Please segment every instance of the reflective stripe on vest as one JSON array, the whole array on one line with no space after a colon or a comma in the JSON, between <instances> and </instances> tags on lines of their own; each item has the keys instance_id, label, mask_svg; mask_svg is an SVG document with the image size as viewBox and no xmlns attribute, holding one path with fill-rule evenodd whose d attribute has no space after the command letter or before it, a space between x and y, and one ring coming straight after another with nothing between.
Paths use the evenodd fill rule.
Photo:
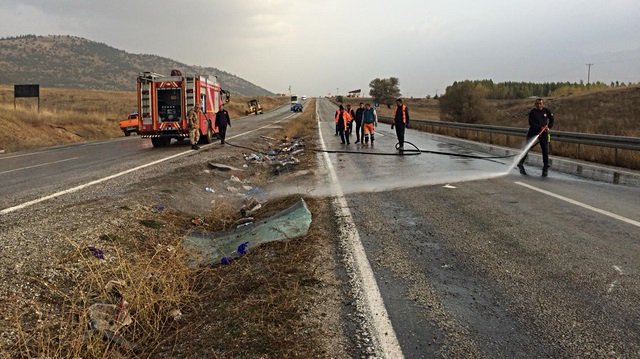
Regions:
<instances>
[{"instance_id":1,"label":"reflective stripe on vest","mask_svg":"<svg viewBox=\"0 0 640 359\"><path fill-rule=\"evenodd\" d=\"M402 105L402 113L403 123L406 124L406 105ZM396 107L394 114L394 121L397 114L398 107Z\"/></svg>"}]
</instances>

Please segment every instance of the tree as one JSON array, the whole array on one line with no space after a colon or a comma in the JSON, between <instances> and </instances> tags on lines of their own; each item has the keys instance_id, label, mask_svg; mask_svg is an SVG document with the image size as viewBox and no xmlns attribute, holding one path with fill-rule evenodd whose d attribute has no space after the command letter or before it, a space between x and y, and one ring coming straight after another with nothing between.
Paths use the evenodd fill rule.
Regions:
<instances>
[{"instance_id":1,"label":"tree","mask_svg":"<svg viewBox=\"0 0 640 359\"><path fill-rule=\"evenodd\" d=\"M495 114L486 101L486 97L489 92L489 90L479 83L475 83L469 80L462 82L456 82L452 85L447 87L445 94L440 97L440 104L441 112L444 118L458 122L473 123L487 123L492 120Z\"/></svg>"},{"instance_id":2,"label":"tree","mask_svg":"<svg viewBox=\"0 0 640 359\"><path fill-rule=\"evenodd\" d=\"M387 79L383 79L377 78L371 81L369 85L370 89L369 95L377 102L385 104L389 107L395 102L395 100L401 96L399 88L399 78L391 77Z\"/></svg>"}]
</instances>

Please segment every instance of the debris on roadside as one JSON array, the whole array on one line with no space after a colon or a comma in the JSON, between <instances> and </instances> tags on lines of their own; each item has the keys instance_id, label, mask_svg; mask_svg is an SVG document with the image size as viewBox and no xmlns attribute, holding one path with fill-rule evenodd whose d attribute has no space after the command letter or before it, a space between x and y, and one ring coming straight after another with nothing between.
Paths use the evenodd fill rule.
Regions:
<instances>
[{"instance_id":1,"label":"debris on roadside","mask_svg":"<svg viewBox=\"0 0 640 359\"><path fill-rule=\"evenodd\" d=\"M189 251L191 255L189 266L193 267L220 263L227 264L247 250L268 242L297 238L307 234L312 221L311 214L305 202L302 198L299 202L285 210L259 222L246 222L242 227L219 233L206 231L199 229L194 229L185 236L183 242L183 247ZM257 201L253 198L248 198L247 207L254 211L259 209ZM252 203L254 207L249 207Z\"/></svg>"},{"instance_id":2,"label":"debris on roadside","mask_svg":"<svg viewBox=\"0 0 640 359\"><path fill-rule=\"evenodd\" d=\"M304 155L304 150L305 144L301 137L294 137L291 141L285 136L284 140L277 146L269 142L269 147L277 147L279 148L269 150L265 153L259 153L243 154L245 160L249 164L263 164L273 166L272 174L279 174L286 171L289 171L290 167L301 162L294 156L299 156ZM278 141L273 138L265 136L260 137L274 141Z\"/></svg>"},{"instance_id":3,"label":"debris on roadside","mask_svg":"<svg viewBox=\"0 0 640 359\"><path fill-rule=\"evenodd\" d=\"M104 252L100 249L99 249L94 246L90 245L88 248L96 258L103 260L105 259L104 256Z\"/></svg>"},{"instance_id":4,"label":"debris on roadside","mask_svg":"<svg viewBox=\"0 0 640 359\"><path fill-rule=\"evenodd\" d=\"M116 333L122 328L133 323L133 321L127 310L128 303L122 299L119 304L95 303L88 308L89 320L89 331L100 333L103 339L111 342L121 347L126 350L136 353L140 353L140 348Z\"/></svg>"},{"instance_id":5,"label":"debris on roadside","mask_svg":"<svg viewBox=\"0 0 640 359\"><path fill-rule=\"evenodd\" d=\"M232 166L216 163L210 162L209 165L212 169L215 169L221 171L243 171L242 169L236 168Z\"/></svg>"}]
</instances>

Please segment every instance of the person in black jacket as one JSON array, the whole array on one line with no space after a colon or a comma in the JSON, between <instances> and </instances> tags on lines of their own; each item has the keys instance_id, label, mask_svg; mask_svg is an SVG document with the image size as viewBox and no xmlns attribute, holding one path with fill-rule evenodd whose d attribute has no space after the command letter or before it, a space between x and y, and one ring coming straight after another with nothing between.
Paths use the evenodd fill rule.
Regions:
<instances>
[{"instance_id":1,"label":"person in black jacket","mask_svg":"<svg viewBox=\"0 0 640 359\"><path fill-rule=\"evenodd\" d=\"M394 113L394 117L393 121L391 125L391 129L394 129L394 125L395 126L398 143L398 150L404 151L404 138L405 128L409 128L409 115L408 106L404 105L402 99L397 99L396 102L397 106Z\"/></svg>"},{"instance_id":2,"label":"person in black jacket","mask_svg":"<svg viewBox=\"0 0 640 359\"><path fill-rule=\"evenodd\" d=\"M356 110L354 118L356 133L356 139L355 143L359 143L361 139L361 131L362 123L364 115L364 104L361 102L358 109ZM364 135L362 135L363 139Z\"/></svg>"},{"instance_id":3,"label":"person in black jacket","mask_svg":"<svg viewBox=\"0 0 640 359\"><path fill-rule=\"evenodd\" d=\"M351 118L351 119L347 124L347 130L346 135L349 139L350 138L353 128L353 120L355 117L355 113L351 106L351 104L347 104L347 108L346 110L349 114Z\"/></svg>"},{"instance_id":4,"label":"person in black jacket","mask_svg":"<svg viewBox=\"0 0 640 359\"><path fill-rule=\"evenodd\" d=\"M554 117L550 110L544 107L544 99L538 98L535 103L535 107L529 112L529 130L527 134L527 144L533 138L537 136L542 151L543 165L542 176L545 177L548 175L549 161L549 141L550 143L549 130L554 126ZM524 163L528 154L528 150L524 157L520 161L517 166L521 174L525 175L527 174L524 168Z\"/></svg>"},{"instance_id":5,"label":"person in black jacket","mask_svg":"<svg viewBox=\"0 0 640 359\"><path fill-rule=\"evenodd\" d=\"M221 144L225 144L225 141L227 125L231 128L230 118L228 112L224 108L224 104L220 104L220 110L216 114L215 124L218 129L218 135L221 141Z\"/></svg>"}]
</instances>

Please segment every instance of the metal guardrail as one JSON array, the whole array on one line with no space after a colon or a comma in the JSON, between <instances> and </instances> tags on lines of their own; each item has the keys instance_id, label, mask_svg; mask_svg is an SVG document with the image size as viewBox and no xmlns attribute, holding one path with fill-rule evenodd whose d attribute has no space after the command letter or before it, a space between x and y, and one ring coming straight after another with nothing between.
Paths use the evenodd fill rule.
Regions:
<instances>
[{"instance_id":1,"label":"metal guardrail","mask_svg":"<svg viewBox=\"0 0 640 359\"><path fill-rule=\"evenodd\" d=\"M551 134L554 141L574 143L581 145L587 145L640 151L640 138L634 137L605 135L582 133L555 131L551 130ZM475 124L460 123L428 120L412 119L410 123L416 123L438 127L452 128L465 130L526 137L528 129L502 126ZM387 120L391 123L392 117L386 116L379 116L379 120Z\"/></svg>"}]
</instances>

